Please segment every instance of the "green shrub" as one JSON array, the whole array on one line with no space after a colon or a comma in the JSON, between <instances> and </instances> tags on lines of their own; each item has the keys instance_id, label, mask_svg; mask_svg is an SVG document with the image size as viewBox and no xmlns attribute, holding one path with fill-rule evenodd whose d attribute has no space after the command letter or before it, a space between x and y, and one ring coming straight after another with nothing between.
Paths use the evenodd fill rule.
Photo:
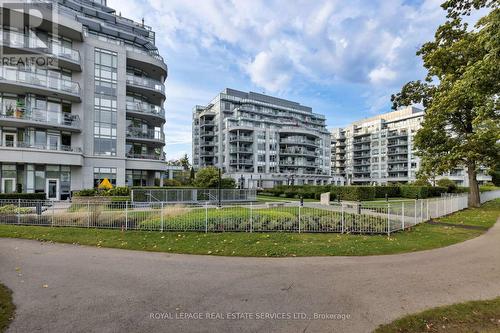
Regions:
<instances>
[{"instance_id":1,"label":"green shrub","mask_svg":"<svg viewBox=\"0 0 500 333\"><path fill-rule=\"evenodd\" d=\"M447 188L447 192L450 193L455 193L457 188L457 186L455 182L447 178L442 178L437 181L437 184L438 186Z\"/></svg>"},{"instance_id":2,"label":"green shrub","mask_svg":"<svg viewBox=\"0 0 500 333\"><path fill-rule=\"evenodd\" d=\"M11 204L7 204L9 205L0 206L0 215L18 214L27 214L31 213L32 210L29 208L25 208L21 207L19 208L15 205Z\"/></svg>"},{"instance_id":3,"label":"green shrub","mask_svg":"<svg viewBox=\"0 0 500 333\"><path fill-rule=\"evenodd\" d=\"M341 200L352 201L356 201L371 200L375 198L375 190L374 186L330 186L330 196L331 200L338 200L339 197Z\"/></svg>"},{"instance_id":4,"label":"green shrub","mask_svg":"<svg viewBox=\"0 0 500 333\"><path fill-rule=\"evenodd\" d=\"M447 191L447 188L443 187L422 186L406 185L400 185L400 193L401 197L406 198L416 199L417 198L421 199L431 197L439 196Z\"/></svg>"},{"instance_id":5,"label":"green shrub","mask_svg":"<svg viewBox=\"0 0 500 333\"><path fill-rule=\"evenodd\" d=\"M385 198L386 196L390 198L397 197L401 196L400 195L400 187L398 186L393 185L390 185L386 186L374 186L375 190L375 198Z\"/></svg>"},{"instance_id":6,"label":"green shrub","mask_svg":"<svg viewBox=\"0 0 500 333\"><path fill-rule=\"evenodd\" d=\"M44 193L2 193L4 194L0 194L0 200L11 200L15 199L32 200L45 200L46 198L46 194Z\"/></svg>"},{"instance_id":7,"label":"green shrub","mask_svg":"<svg viewBox=\"0 0 500 333\"><path fill-rule=\"evenodd\" d=\"M95 196L97 194L97 190L92 188L93 189L83 189L79 191L74 193L74 196L84 197Z\"/></svg>"},{"instance_id":8,"label":"green shrub","mask_svg":"<svg viewBox=\"0 0 500 333\"><path fill-rule=\"evenodd\" d=\"M115 187L107 191L110 196L129 196L130 194L130 190L128 187L124 186L117 186L119 187Z\"/></svg>"}]
</instances>

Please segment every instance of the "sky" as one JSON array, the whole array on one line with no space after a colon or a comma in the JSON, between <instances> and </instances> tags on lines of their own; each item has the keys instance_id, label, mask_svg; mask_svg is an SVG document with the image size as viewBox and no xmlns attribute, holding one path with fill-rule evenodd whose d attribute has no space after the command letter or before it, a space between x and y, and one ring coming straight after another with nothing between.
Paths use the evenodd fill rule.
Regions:
<instances>
[{"instance_id":1,"label":"sky","mask_svg":"<svg viewBox=\"0 0 500 333\"><path fill-rule=\"evenodd\" d=\"M108 5L124 16L140 22L142 18L156 33L156 44L170 69L166 84L166 123L165 127L167 160L178 158L186 153L191 156L191 132L192 110L195 105L205 105L226 87L247 91L253 91L291 100L313 108L313 112L326 115L328 128L341 127L359 119L391 111L390 95L398 91L408 81L423 78L425 74L421 60L415 53L423 43L432 39L436 29L445 19L445 13L440 7L442 0L194 0L108 0Z\"/></svg>"}]
</instances>

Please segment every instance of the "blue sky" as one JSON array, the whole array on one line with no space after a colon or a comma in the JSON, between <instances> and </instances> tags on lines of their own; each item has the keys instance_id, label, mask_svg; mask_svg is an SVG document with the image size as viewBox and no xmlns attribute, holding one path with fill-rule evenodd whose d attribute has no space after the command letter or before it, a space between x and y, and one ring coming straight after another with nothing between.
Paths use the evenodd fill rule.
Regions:
<instances>
[{"instance_id":1,"label":"blue sky","mask_svg":"<svg viewBox=\"0 0 500 333\"><path fill-rule=\"evenodd\" d=\"M360 118L390 111L390 95L398 90L406 81L423 78L424 73L420 59L414 54L422 43L431 39L437 26L444 21L445 13L440 7L442 0L313 0L108 0L108 4L124 16L139 21L143 18L156 32L156 42L169 67L169 76L166 82L167 98L165 108L168 116L165 129L167 159L177 158L185 153L191 154L191 113L194 105L207 103L225 87L260 92L299 102L326 116L328 128L343 126Z\"/></svg>"}]
</instances>

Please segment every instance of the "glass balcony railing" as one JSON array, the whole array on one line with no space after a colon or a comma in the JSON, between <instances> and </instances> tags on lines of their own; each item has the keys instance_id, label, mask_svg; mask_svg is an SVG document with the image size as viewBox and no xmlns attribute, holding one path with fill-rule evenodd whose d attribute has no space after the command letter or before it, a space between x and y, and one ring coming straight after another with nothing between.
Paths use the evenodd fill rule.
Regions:
<instances>
[{"instance_id":1,"label":"glass balcony railing","mask_svg":"<svg viewBox=\"0 0 500 333\"><path fill-rule=\"evenodd\" d=\"M254 165L253 160L249 159L232 159L234 160L230 160L230 164L239 164Z\"/></svg>"},{"instance_id":2,"label":"glass balcony railing","mask_svg":"<svg viewBox=\"0 0 500 333\"><path fill-rule=\"evenodd\" d=\"M128 127L127 130L127 138L147 139L151 140L155 140L164 142L164 135L163 131L159 130L151 129L146 129L134 127Z\"/></svg>"},{"instance_id":3,"label":"glass balcony railing","mask_svg":"<svg viewBox=\"0 0 500 333\"><path fill-rule=\"evenodd\" d=\"M61 91L75 95L80 95L80 88L78 83L70 80L62 79L54 77L47 76L46 74L42 74L20 70L16 68L8 67L0 67L0 81L2 80L9 81L22 84L28 84L44 88Z\"/></svg>"},{"instance_id":4,"label":"glass balcony railing","mask_svg":"<svg viewBox=\"0 0 500 333\"><path fill-rule=\"evenodd\" d=\"M164 61L163 57L156 53L147 51L130 45L126 45L126 50L129 51L135 52L141 54L152 57L162 62L164 62Z\"/></svg>"},{"instance_id":5,"label":"glass balcony railing","mask_svg":"<svg viewBox=\"0 0 500 333\"><path fill-rule=\"evenodd\" d=\"M76 128L80 128L80 120L78 115L74 115L70 113L52 111L35 108L31 109L17 108L14 110L7 110L3 112L0 112L0 119L16 120L17 119L27 121L52 125L58 125Z\"/></svg>"},{"instance_id":6,"label":"glass balcony railing","mask_svg":"<svg viewBox=\"0 0 500 333\"><path fill-rule=\"evenodd\" d=\"M143 87L160 92L163 94L165 93L165 89L164 84L159 81L149 78L136 76L128 74L126 78L126 84L131 85Z\"/></svg>"},{"instance_id":7,"label":"glass balcony railing","mask_svg":"<svg viewBox=\"0 0 500 333\"><path fill-rule=\"evenodd\" d=\"M36 144L32 144L28 142L23 142L21 141L17 142L9 141L3 143L2 147L20 148L24 148L40 150L60 151L69 152L82 153L82 149L79 147L70 146L66 145L58 145Z\"/></svg>"},{"instance_id":8,"label":"glass balcony railing","mask_svg":"<svg viewBox=\"0 0 500 333\"><path fill-rule=\"evenodd\" d=\"M279 140L281 144L298 144L315 145L319 145L319 142L318 142L314 140L302 139L287 138L283 138Z\"/></svg>"},{"instance_id":9,"label":"glass balcony railing","mask_svg":"<svg viewBox=\"0 0 500 333\"><path fill-rule=\"evenodd\" d=\"M164 108L161 107L156 105L151 104L144 102L127 102L126 105L126 109L127 111L136 112L153 115L164 118L165 117L165 113Z\"/></svg>"},{"instance_id":10,"label":"glass balcony railing","mask_svg":"<svg viewBox=\"0 0 500 333\"><path fill-rule=\"evenodd\" d=\"M44 52L55 56L60 58L64 58L77 63L80 63L80 55L78 51L73 49L56 44L52 43L47 43L43 41L37 37L24 34L19 32L11 31L4 31L6 30L0 32L0 44L14 48L19 48L34 49L34 51Z\"/></svg>"},{"instance_id":11,"label":"glass balcony railing","mask_svg":"<svg viewBox=\"0 0 500 333\"><path fill-rule=\"evenodd\" d=\"M131 153L127 153L127 158L141 159L156 160L164 160L163 155L159 154L141 154Z\"/></svg>"}]
</instances>

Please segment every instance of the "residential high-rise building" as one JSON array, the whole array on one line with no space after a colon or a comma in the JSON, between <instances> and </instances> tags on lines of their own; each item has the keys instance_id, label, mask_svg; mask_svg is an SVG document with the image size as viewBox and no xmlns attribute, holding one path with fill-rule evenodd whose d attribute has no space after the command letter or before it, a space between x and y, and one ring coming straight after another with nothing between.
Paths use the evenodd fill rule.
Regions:
<instances>
[{"instance_id":1,"label":"residential high-rise building","mask_svg":"<svg viewBox=\"0 0 500 333\"><path fill-rule=\"evenodd\" d=\"M206 106L196 106L193 111L193 164L195 168L214 166L221 168L225 174L235 179L239 187L250 188L266 188L281 184L328 184L330 180L330 134L326 128L324 116L312 112L311 108L294 102L253 92L244 92L226 88L220 93Z\"/></svg>"},{"instance_id":2,"label":"residential high-rise building","mask_svg":"<svg viewBox=\"0 0 500 333\"><path fill-rule=\"evenodd\" d=\"M155 34L149 26L124 18L106 5L106 0L53 0L52 2L32 1L3 7L1 53L17 59L25 56L50 60L19 63L2 63L0 71L0 144L1 192L45 192L50 199L66 199L71 191L94 187L107 177L113 185L153 185L166 169L163 152L164 140L163 126L165 119L163 105L165 98L164 82L167 76L167 67L155 44Z\"/></svg>"},{"instance_id":3,"label":"residential high-rise building","mask_svg":"<svg viewBox=\"0 0 500 333\"><path fill-rule=\"evenodd\" d=\"M359 185L399 183L408 183L416 180L416 175L420 165L420 159L416 156L414 146L414 136L420 127L425 115L423 110L413 107L408 107L403 109L357 121L344 128L337 128L332 131L331 158L332 176L339 179L341 183ZM438 178L445 177L455 181L459 185L468 186L468 178L464 169L457 169ZM490 176L482 172L477 176L480 183L491 180Z\"/></svg>"}]
</instances>

